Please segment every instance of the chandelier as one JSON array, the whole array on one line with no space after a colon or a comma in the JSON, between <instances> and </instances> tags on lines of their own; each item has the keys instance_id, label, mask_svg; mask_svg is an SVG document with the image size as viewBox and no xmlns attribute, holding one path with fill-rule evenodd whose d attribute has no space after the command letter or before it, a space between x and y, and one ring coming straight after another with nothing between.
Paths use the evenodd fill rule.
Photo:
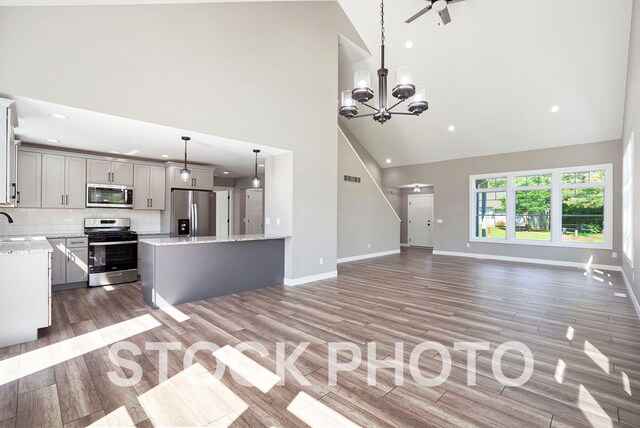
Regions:
<instances>
[{"instance_id":1,"label":"chandelier","mask_svg":"<svg viewBox=\"0 0 640 428\"><path fill-rule=\"evenodd\" d=\"M363 117L372 117L376 121L382 124L391 119L392 115L419 115L428 109L428 104L426 100L426 92L424 87L414 86L411 72L407 66L399 67L396 71L396 85L391 92L392 96L399 100L389 107L387 105L387 81L388 71L385 67L385 39L384 16L384 0L381 0L380 10L381 20L381 68L377 70L378 80L378 107L366 103L374 97L374 93L370 86L370 72L366 70L357 71L354 75L354 89L341 92L341 106L338 113L347 119ZM392 112L393 108L410 99L408 106L408 112ZM358 103L374 111L373 113L358 115Z\"/></svg>"}]
</instances>

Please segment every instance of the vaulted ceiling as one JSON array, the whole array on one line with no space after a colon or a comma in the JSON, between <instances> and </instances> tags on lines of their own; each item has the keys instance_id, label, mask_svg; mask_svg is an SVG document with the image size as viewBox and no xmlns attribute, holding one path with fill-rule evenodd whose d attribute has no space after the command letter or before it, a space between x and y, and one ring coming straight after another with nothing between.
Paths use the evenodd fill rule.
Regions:
<instances>
[{"instance_id":1,"label":"vaulted ceiling","mask_svg":"<svg viewBox=\"0 0 640 428\"><path fill-rule=\"evenodd\" d=\"M549 2L534 2L527 0L467 0L449 6L452 22L446 26L440 25L438 15L431 11L409 25L403 21L425 6L425 0L392 0L385 3L386 62L390 72L390 89L395 84L394 71L399 66L406 65L412 69L415 83L425 85L431 109L419 117L397 116L382 126L369 118L345 120L346 125L382 167L423 163L458 158L602 141L621 138L626 81L632 0L568 0ZM378 1L338 0L373 55L354 63L343 59L340 72L340 90L353 88L353 72L362 69L370 70L373 82L380 62L380 9ZM356 55L342 54L341 58L360 58ZM559 106L559 111L552 113L552 106ZM406 41L411 41L412 47L406 48Z\"/></svg>"}]
</instances>

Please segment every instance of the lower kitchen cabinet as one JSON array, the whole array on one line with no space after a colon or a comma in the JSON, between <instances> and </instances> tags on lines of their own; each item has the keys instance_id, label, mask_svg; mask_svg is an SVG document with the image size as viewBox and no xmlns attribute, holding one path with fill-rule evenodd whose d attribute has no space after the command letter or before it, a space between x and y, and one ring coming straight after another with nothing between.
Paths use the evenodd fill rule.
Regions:
<instances>
[{"instance_id":1,"label":"lower kitchen cabinet","mask_svg":"<svg viewBox=\"0 0 640 428\"><path fill-rule=\"evenodd\" d=\"M65 288L60 285L84 283L88 282L88 242L87 238L59 238L48 240L53 249L52 257L51 274L52 285L57 286L58 289Z\"/></svg>"}]
</instances>

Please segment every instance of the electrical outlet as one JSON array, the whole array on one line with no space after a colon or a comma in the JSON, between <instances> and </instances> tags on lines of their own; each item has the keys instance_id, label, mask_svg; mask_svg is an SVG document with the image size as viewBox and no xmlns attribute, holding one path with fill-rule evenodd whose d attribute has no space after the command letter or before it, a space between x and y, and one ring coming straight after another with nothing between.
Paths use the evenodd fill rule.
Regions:
<instances>
[{"instance_id":1,"label":"electrical outlet","mask_svg":"<svg viewBox=\"0 0 640 428\"><path fill-rule=\"evenodd\" d=\"M323 265L324 261L324 259L322 258L319 259L319 264L322 265Z\"/></svg>"},{"instance_id":2,"label":"electrical outlet","mask_svg":"<svg viewBox=\"0 0 640 428\"><path fill-rule=\"evenodd\" d=\"M612 252L612 258L616 259L618 255L617 256L617 252Z\"/></svg>"},{"instance_id":3,"label":"electrical outlet","mask_svg":"<svg viewBox=\"0 0 640 428\"><path fill-rule=\"evenodd\" d=\"M437 223L440 224L444 223L443 222L443 219L437 219Z\"/></svg>"},{"instance_id":4,"label":"electrical outlet","mask_svg":"<svg viewBox=\"0 0 640 428\"><path fill-rule=\"evenodd\" d=\"M265 218L265 223L266 225L270 225L270 218Z\"/></svg>"},{"instance_id":5,"label":"electrical outlet","mask_svg":"<svg viewBox=\"0 0 640 428\"><path fill-rule=\"evenodd\" d=\"M468 248L470 248L470 243L467 243L466 246Z\"/></svg>"},{"instance_id":6,"label":"electrical outlet","mask_svg":"<svg viewBox=\"0 0 640 428\"><path fill-rule=\"evenodd\" d=\"M370 250L371 246L371 243L368 243L368 247Z\"/></svg>"}]
</instances>

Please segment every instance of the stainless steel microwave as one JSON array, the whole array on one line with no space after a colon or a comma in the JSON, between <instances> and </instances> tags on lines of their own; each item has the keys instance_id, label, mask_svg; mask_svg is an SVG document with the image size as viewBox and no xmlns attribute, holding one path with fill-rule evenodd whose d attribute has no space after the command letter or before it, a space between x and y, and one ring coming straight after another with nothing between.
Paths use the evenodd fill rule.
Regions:
<instances>
[{"instance_id":1,"label":"stainless steel microwave","mask_svg":"<svg viewBox=\"0 0 640 428\"><path fill-rule=\"evenodd\" d=\"M127 208L133 208L133 194L134 188L129 186L97 184L87 184L86 207Z\"/></svg>"}]
</instances>

